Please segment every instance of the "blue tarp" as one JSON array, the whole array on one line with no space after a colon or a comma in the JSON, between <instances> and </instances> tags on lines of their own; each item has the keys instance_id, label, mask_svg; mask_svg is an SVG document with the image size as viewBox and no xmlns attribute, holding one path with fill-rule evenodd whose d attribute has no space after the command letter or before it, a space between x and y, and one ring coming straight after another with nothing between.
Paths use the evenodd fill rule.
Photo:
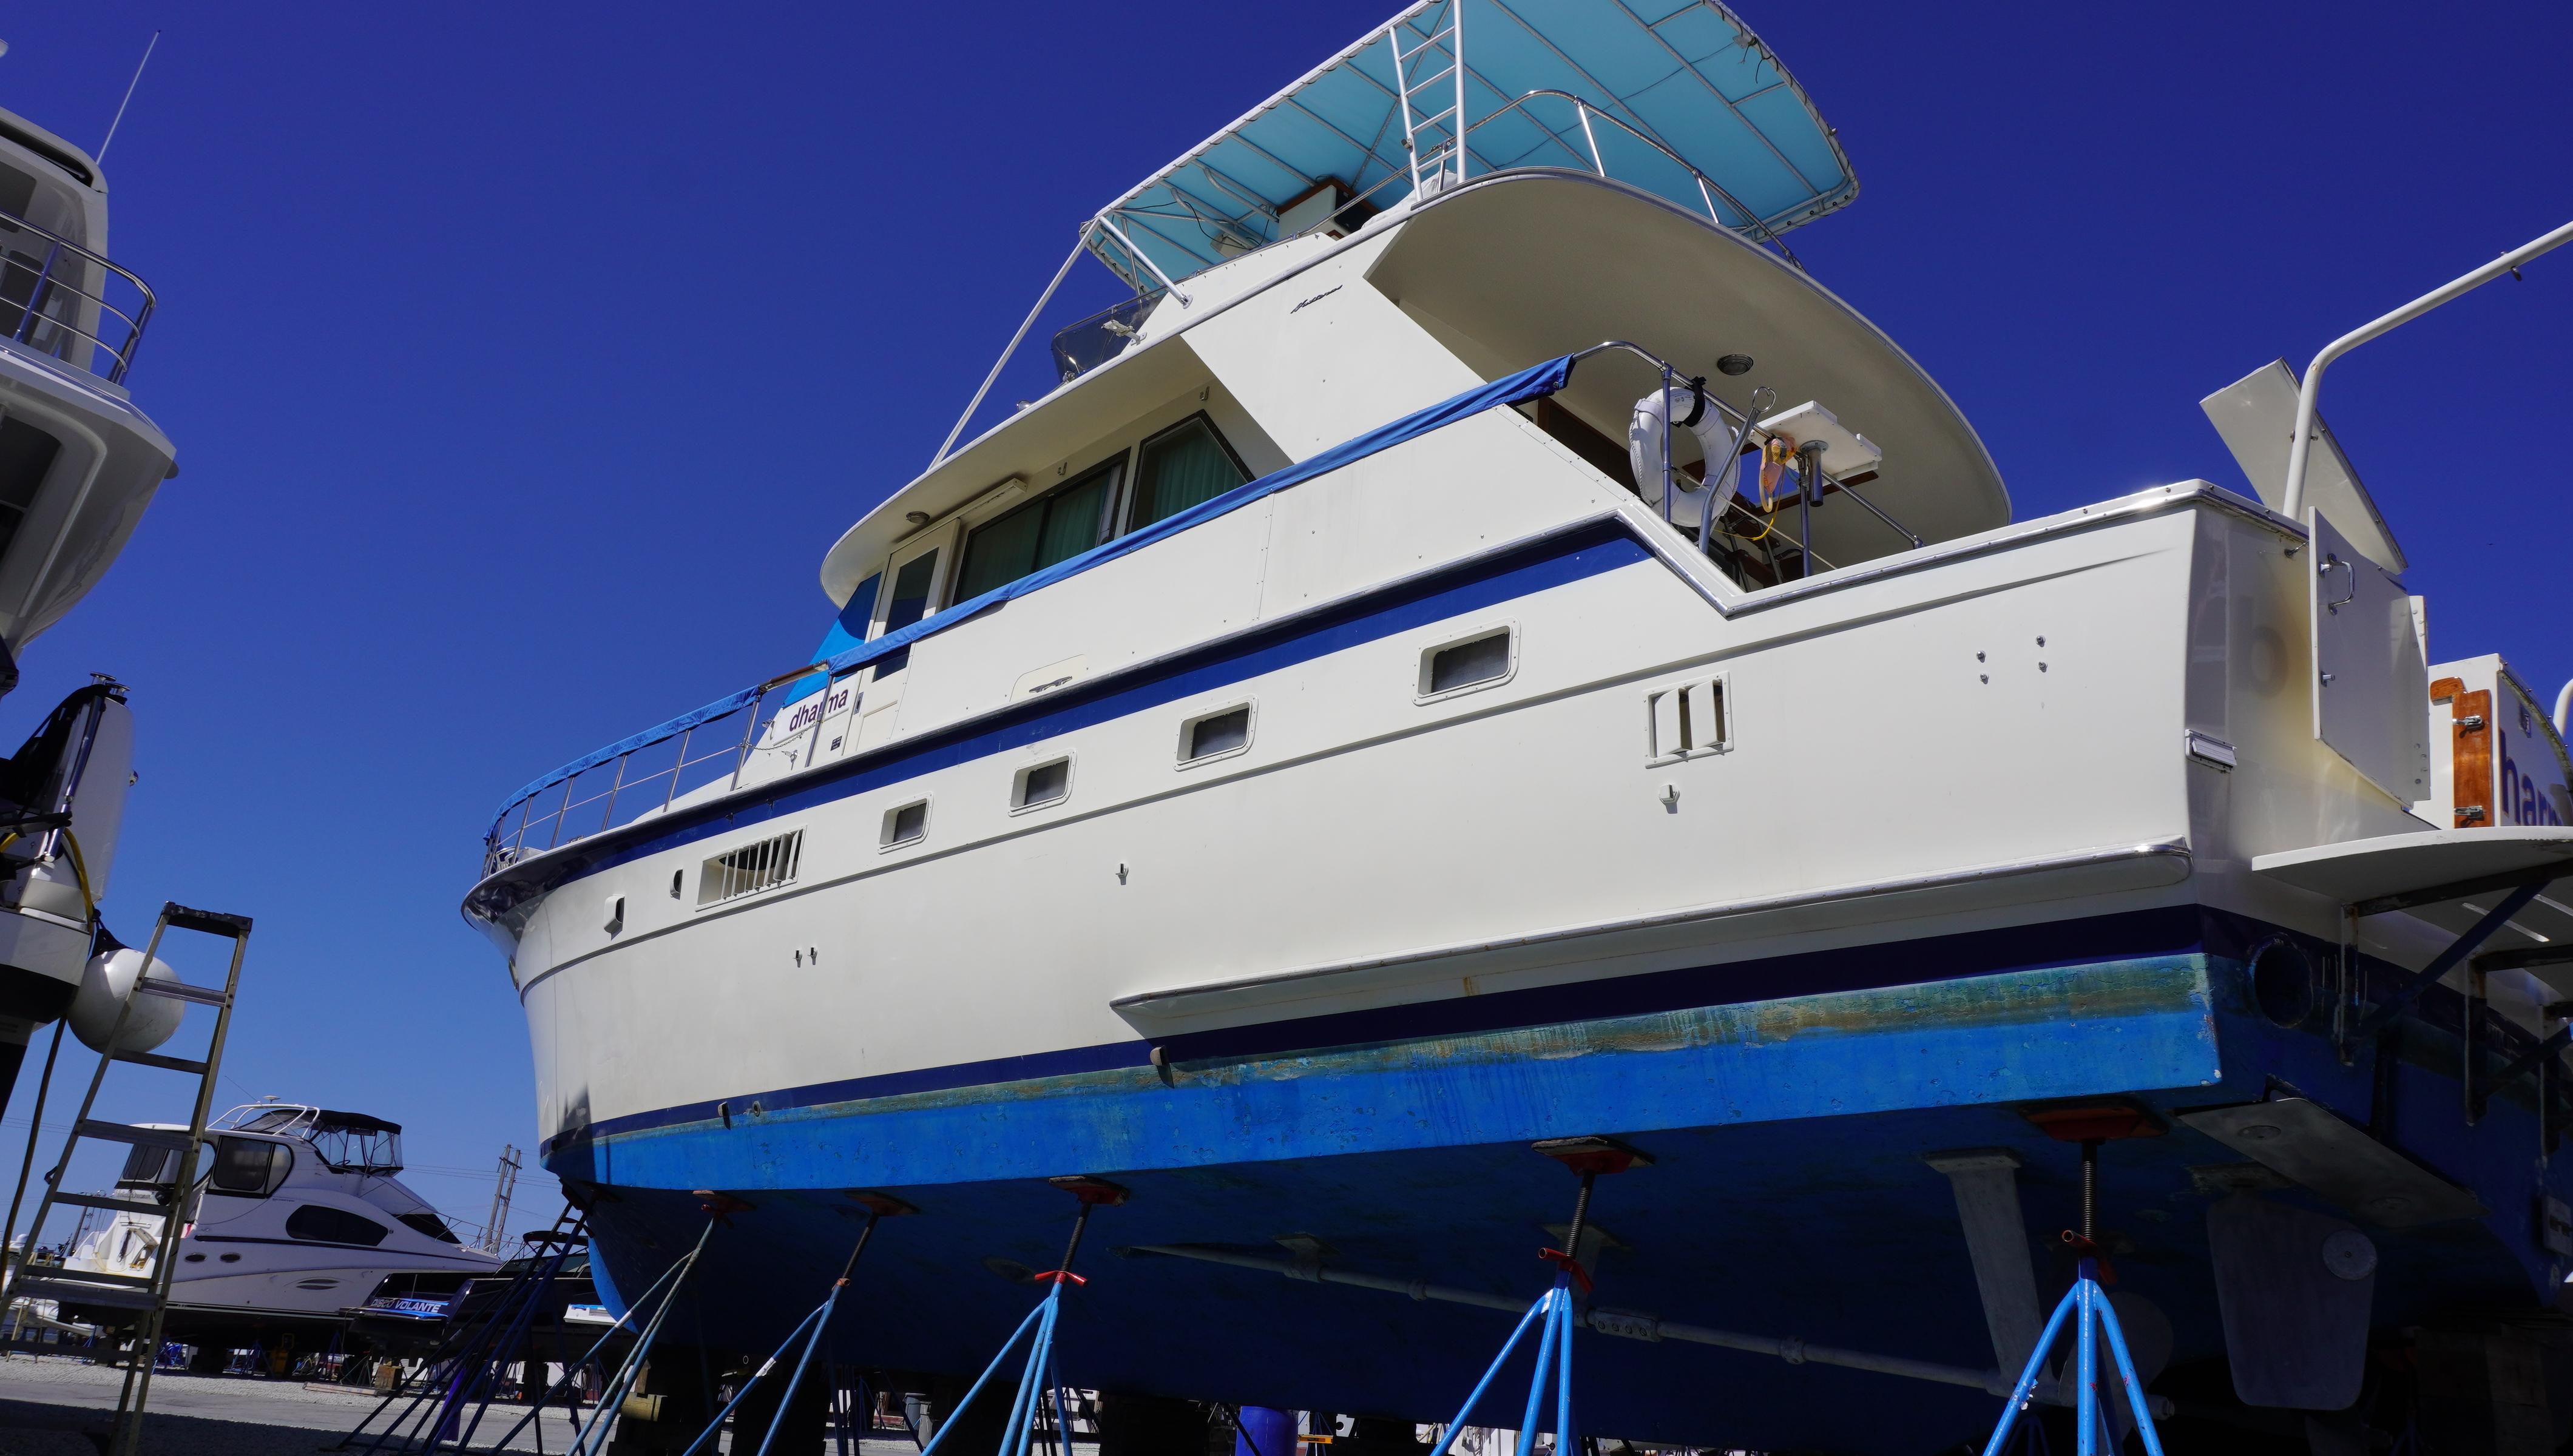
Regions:
<instances>
[{"instance_id":1,"label":"blue tarp","mask_svg":"<svg viewBox=\"0 0 2573 1456\"><path fill-rule=\"evenodd\" d=\"M1568 355L1448 398L1109 542L814 664L814 669L838 677L1004 603L1089 570L1272 495L1487 409L1519 403L1556 392L1569 381L1574 360ZM527 784L505 804L497 819L502 822L519 804L584 772L729 714L756 700L762 689L747 688L579 758Z\"/></svg>"}]
</instances>

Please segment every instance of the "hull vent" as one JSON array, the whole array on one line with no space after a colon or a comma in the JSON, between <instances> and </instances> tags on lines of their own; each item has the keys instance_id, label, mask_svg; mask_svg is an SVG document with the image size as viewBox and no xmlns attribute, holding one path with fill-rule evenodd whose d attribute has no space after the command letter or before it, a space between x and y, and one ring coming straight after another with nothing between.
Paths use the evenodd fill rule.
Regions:
<instances>
[{"instance_id":1,"label":"hull vent","mask_svg":"<svg viewBox=\"0 0 2573 1456\"><path fill-rule=\"evenodd\" d=\"M735 849L704 861L699 880L699 906L723 903L794 882L799 867L802 835L800 830Z\"/></svg>"}]
</instances>

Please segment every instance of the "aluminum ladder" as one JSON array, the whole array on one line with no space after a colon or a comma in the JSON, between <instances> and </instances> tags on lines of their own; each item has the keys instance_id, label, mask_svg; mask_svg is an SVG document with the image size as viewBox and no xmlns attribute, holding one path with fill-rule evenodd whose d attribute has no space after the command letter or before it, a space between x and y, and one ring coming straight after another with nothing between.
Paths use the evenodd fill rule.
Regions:
<instances>
[{"instance_id":1,"label":"aluminum ladder","mask_svg":"<svg viewBox=\"0 0 2573 1456\"><path fill-rule=\"evenodd\" d=\"M1463 0L1451 0L1409 21L1415 31L1408 46L1404 24L1389 25L1386 36L1395 61L1396 89L1415 194L1423 198L1464 180L1467 85L1461 30ZM1443 98L1438 92L1445 83L1452 83L1452 92Z\"/></svg>"},{"instance_id":2,"label":"aluminum ladder","mask_svg":"<svg viewBox=\"0 0 2573 1456\"><path fill-rule=\"evenodd\" d=\"M46 1188L29 1228L26 1245L32 1252L52 1210L61 1204L157 1219L162 1231L150 1274L118 1274L22 1264L9 1296L141 1311L120 1398L102 1444L103 1456L133 1456L139 1449L142 1418L158 1356L183 1223L198 1168L252 923L250 917L165 904L146 947L133 991L125 1000L55 1165L45 1174ZM120 1063L186 1074L197 1078L197 1092L188 1128L147 1127L93 1118L94 1103L111 1067ZM89 1139L177 1151L179 1158L175 1182L157 1197L68 1192L60 1186L78 1147ZM145 994L217 1009L215 1023L202 1060L116 1049L137 998ZM173 928L228 939L233 945L225 981L220 989L148 976L165 934Z\"/></svg>"}]
</instances>

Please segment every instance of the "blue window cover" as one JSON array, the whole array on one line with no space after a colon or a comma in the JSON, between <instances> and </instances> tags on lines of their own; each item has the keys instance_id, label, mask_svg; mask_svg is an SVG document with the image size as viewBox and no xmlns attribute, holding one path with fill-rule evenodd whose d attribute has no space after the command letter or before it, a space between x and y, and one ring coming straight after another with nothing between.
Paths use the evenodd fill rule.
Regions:
<instances>
[{"instance_id":1,"label":"blue window cover","mask_svg":"<svg viewBox=\"0 0 2573 1456\"><path fill-rule=\"evenodd\" d=\"M1458 394L1190 507L1150 525L902 627L830 655L812 666L835 677L907 649L915 642L1012 600L1092 569L1235 510L1493 407L1512 405L1560 391L1570 379L1574 361L1566 355ZM745 688L667 722L580 757L531 782L506 801L495 821L495 829L517 805L587 770L729 714L759 698L762 687Z\"/></svg>"}]
</instances>

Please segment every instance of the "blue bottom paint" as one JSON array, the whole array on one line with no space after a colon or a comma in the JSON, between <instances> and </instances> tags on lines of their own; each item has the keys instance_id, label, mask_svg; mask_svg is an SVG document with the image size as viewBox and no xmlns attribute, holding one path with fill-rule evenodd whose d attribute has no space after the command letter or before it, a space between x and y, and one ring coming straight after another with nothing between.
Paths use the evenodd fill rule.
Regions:
<instances>
[{"instance_id":1,"label":"blue bottom paint","mask_svg":"<svg viewBox=\"0 0 2573 1456\"><path fill-rule=\"evenodd\" d=\"M614 1187L592 1210L602 1287L638 1288L692 1242L703 1218L683 1188L718 1185L755 1204L712 1236L699 1306L673 1316L721 1347L764 1350L813 1303L847 1248L854 1188L884 1187L922 1208L881 1228L830 1336L840 1359L908 1371L971 1374L1024 1314L1035 1291L1008 1276L1058 1259L1076 1204L1041 1179L1073 1171L1115 1177L1135 1196L1094 1216L1060 1339L1063 1379L1080 1386L1441 1421L1507 1333L1510 1315L1118 1250L1142 1244L1213 1243L1277 1259L1286 1234L1320 1237L1339 1267L1534 1300L1552 1276L1535 1255L1569 1213L1575 1181L1525 1146L1531 1137L1601 1131L1625 1134L1658 1161L1602 1181L1591 1216L1620 1246L1601 1259L1598 1303L1710 1326L1981 1367L1993 1360L1949 1185L1921 1157L1962 1147L2014 1149L2032 1236L2075 1223L2078 1151L2039 1134L2015 1109L2026 1100L2129 1092L2163 1114L2255 1097L2272 1077L2360 1121L2376 1109L2401 1147L2482 1194L2493 1217L2404 1231L2378 1230L2377 1322L2397 1324L2461 1305L2534 1308L2556 1272L2532 1241L2534 1108L2506 1098L2476 1127L2463 1126L2439 1002L2383 1075L2367 1056L2346 1068L2317 1029L2278 1029L2259 1017L2244 986L2240 951L2259 928L2208 912L2191 948L2153 936L2142 955L1746 1004L1696 1007L1183 1064L1169 1076L1130 1067L801 1107L725 1129L697 1122L575 1140L548 1159L558 1173ZM1885 1452L1936 1449L1989 1432L2001 1402L1976 1392L1674 1343L1651 1344L1583 1334L1579 1380L1584 1429L1642 1441ZM2115 1144L2103 1160L2103 1225L2123 1241L2120 1289L2149 1297L2171 1318L2177 1362L2221 1353L2197 1168L2239 1158L2173 1120L2168 1135ZM2041 1297L2059 1298L2074 1270L2040 1259Z\"/></svg>"}]
</instances>

